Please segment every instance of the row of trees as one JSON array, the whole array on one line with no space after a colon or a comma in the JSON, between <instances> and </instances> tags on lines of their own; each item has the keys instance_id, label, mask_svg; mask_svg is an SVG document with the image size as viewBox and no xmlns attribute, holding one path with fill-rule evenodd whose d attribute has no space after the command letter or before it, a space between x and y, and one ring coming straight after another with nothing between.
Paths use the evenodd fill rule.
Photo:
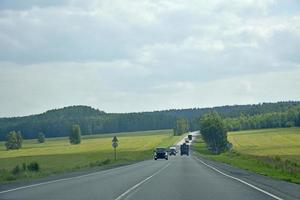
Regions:
<instances>
[{"instance_id":1,"label":"row of trees","mask_svg":"<svg viewBox=\"0 0 300 200\"><path fill-rule=\"evenodd\" d=\"M228 118L222 119L219 114L215 112L211 112L201 117L199 125L201 134L209 149L211 151L215 153L219 153L227 150L232 145L227 142L227 130L232 131L251 129L270 128L300 126L300 106L296 106L279 112L264 113L251 116L242 114L241 116L233 118Z\"/></svg>"},{"instance_id":2,"label":"row of trees","mask_svg":"<svg viewBox=\"0 0 300 200\"><path fill-rule=\"evenodd\" d=\"M215 153L219 153L227 150L230 146L227 140L227 130L239 130L261 128L287 127L294 126L300 126L300 106L291 108L284 112L279 112L267 113L251 116L242 114L240 117L232 118L228 118L222 119L220 115L216 112L209 112L203 115L198 122L200 129L201 134L209 149L211 151ZM22 147L22 143L23 139L21 132L12 131L8 133L7 138L5 145L7 149L18 149ZM186 119L181 117L176 119L174 129L174 135L180 135L189 131L189 121ZM81 129L79 124L73 125L69 135L69 139L71 144L80 144L81 140ZM45 135L40 132L37 138L38 142L42 143L45 142Z\"/></svg>"},{"instance_id":3,"label":"row of trees","mask_svg":"<svg viewBox=\"0 0 300 200\"><path fill-rule=\"evenodd\" d=\"M230 145L227 139L227 131L223 122L223 121L220 116L217 112L209 112L202 117L200 121L200 132L202 136L203 139L207 145L208 149L209 150L214 153L218 154L225 151L229 148Z\"/></svg>"},{"instance_id":4,"label":"row of trees","mask_svg":"<svg viewBox=\"0 0 300 200\"><path fill-rule=\"evenodd\" d=\"M227 150L230 146L230 145L227 139L227 131L224 123L222 119L218 113L213 111L207 113L202 116L198 122L198 126L200 127L200 131L203 139L207 145L208 149L212 152L216 154L218 154ZM175 123L174 130L174 135L180 135L189 131L189 123L187 119L182 117L181 118L177 118Z\"/></svg>"},{"instance_id":5,"label":"row of trees","mask_svg":"<svg viewBox=\"0 0 300 200\"><path fill-rule=\"evenodd\" d=\"M64 136L69 134L70 144L79 144L81 141L81 133L89 134L96 133L103 133L127 131L159 129L174 128L174 135L178 135L193 130L200 130L205 135L206 132L211 133L203 137L212 151L216 152L223 151L225 147L223 145L227 144L226 136L220 136L220 133L224 133L223 129L231 131L249 129L300 126L300 105L293 102L285 102L287 103L267 104L254 105L255 112L241 113L234 117L223 117L233 113L228 107L219 107L224 113L217 114L206 109L207 113L194 118L176 117L175 110L146 113L109 114L88 107L80 106L76 106L47 112L41 115L30 116L16 119L21 120L23 129L10 129L12 123L16 126L12 127L19 127L15 118L0 119L0 127L10 131L8 135L5 145L7 149L18 149L22 147L23 135L26 138L33 138L32 133L36 131L39 133L37 138L40 143L45 142L45 137ZM233 110L247 110L250 106L232 106ZM20 131L19 132L9 130L22 130L22 135ZM187 109L182 112L187 115ZM264 112L267 110L273 110L273 112ZM214 133L221 138L215 138ZM39 130L46 130L45 134ZM258 108L262 108L260 113ZM53 132L57 130L59 134ZM29 131L24 133L23 130ZM70 126L72 128L70 133Z\"/></svg>"},{"instance_id":6,"label":"row of trees","mask_svg":"<svg viewBox=\"0 0 300 200\"><path fill-rule=\"evenodd\" d=\"M224 120L227 130L232 131L244 130L249 129L273 128L288 127L296 126L300 126L300 106L296 106L298 107L293 107L281 112L275 112L259 114L251 116L249 115L245 115L243 114L238 117L232 118L225 118Z\"/></svg>"},{"instance_id":7,"label":"row of trees","mask_svg":"<svg viewBox=\"0 0 300 200\"><path fill-rule=\"evenodd\" d=\"M20 131L12 131L7 134L7 139L5 143L5 146L7 150L14 150L19 149L22 147L23 139L22 135ZM80 144L81 142L81 130L79 125L77 124L72 126L72 129L69 135L69 140L71 144ZM44 133L40 132L39 131L37 138L38 143L44 143L45 141L45 137Z\"/></svg>"},{"instance_id":8,"label":"row of trees","mask_svg":"<svg viewBox=\"0 0 300 200\"><path fill-rule=\"evenodd\" d=\"M179 118L177 119L176 120L175 125L173 131L174 129L174 135L180 135L189 131L189 123L187 119L183 118Z\"/></svg>"},{"instance_id":9,"label":"row of trees","mask_svg":"<svg viewBox=\"0 0 300 200\"><path fill-rule=\"evenodd\" d=\"M117 132L136 131L162 129L170 129L176 126L176 119L185 118L188 122L189 130L200 130L199 118L212 110L214 110L219 113L222 118L232 118L229 129L239 129L237 123L234 118L238 118L242 115L250 117L267 113L273 113L284 112L288 109L300 105L300 102L279 102L277 103L267 103L252 105L244 105L224 106L212 108L202 108L171 110L137 113L111 114L86 106L74 106L48 111L42 114L24 117L6 118L0 118L0 140L6 140L6 134L12 130L20 130L22 133L24 138L29 139L36 138L37 133L43 132L47 138L50 137L57 137L68 136L69 129L74 124L79 124L81 128L82 134L92 134Z\"/></svg>"}]
</instances>

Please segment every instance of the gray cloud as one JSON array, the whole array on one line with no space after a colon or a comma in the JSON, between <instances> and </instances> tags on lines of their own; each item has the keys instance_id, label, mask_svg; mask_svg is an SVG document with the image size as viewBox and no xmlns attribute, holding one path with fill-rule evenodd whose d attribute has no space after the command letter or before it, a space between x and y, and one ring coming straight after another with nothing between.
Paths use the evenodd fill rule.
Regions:
<instances>
[{"instance_id":1,"label":"gray cloud","mask_svg":"<svg viewBox=\"0 0 300 200\"><path fill-rule=\"evenodd\" d=\"M300 96L294 90L299 88L299 82L295 75L299 75L300 65L298 53L300 49L300 13L294 8L300 5L297 1L254 0L210 1L195 1L171 0L155 1L150 0L136 1L127 0L113 1L85 1L81 0L47 1L6 1L0 2L0 101L1 109L0 116L11 116L42 112L48 109L76 104L85 104L113 112L123 112L188 107L194 107L282 100L299 100ZM277 87L271 82L276 79Z\"/></svg>"}]
</instances>

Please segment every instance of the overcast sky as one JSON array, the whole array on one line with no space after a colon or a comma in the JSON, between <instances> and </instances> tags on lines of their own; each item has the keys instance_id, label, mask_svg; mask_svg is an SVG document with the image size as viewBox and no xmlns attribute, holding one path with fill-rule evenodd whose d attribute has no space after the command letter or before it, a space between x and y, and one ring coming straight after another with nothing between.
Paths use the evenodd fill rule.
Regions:
<instances>
[{"instance_id":1,"label":"overcast sky","mask_svg":"<svg viewBox=\"0 0 300 200\"><path fill-rule=\"evenodd\" d=\"M121 112L148 111L175 108L203 107L232 104L243 104L292 100L300 100L300 0L216 0L212 1L194 0L67 0L0 0L0 116L19 116L43 112L50 109L73 105L88 105L109 112Z\"/></svg>"}]
</instances>

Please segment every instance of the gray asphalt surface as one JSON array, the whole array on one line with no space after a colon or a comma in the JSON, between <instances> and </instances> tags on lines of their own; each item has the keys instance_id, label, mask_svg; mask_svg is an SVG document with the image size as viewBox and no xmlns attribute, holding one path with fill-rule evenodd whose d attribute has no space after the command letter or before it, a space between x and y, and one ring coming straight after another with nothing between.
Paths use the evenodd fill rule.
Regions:
<instances>
[{"instance_id":1,"label":"gray asphalt surface","mask_svg":"<svg viewBox=\"0 0 300 200\"><path fill-rule=\"evenodd\" d=\"M135 200L172 200L207 199L211 200L218 199L228 199L233 200L238 199L249 200L274 199L278 198L287 199L300 199L300 186L298 185L266 178L266 182L255 183L252 179L248 181L246 176L238 169L220 164L203 161L211 166L215 167L222 171L231 175L236 172L234 176L257 186L267 192L274 194L275 198L268 195L241 182L228 177L214 170L202 163L194 156L177 156L172 157L168 160L146 161L127 166L120 167L113 169L97 172L91 174L45 183L40 183L34 186L30 186L11 191L0 191L0 199L21 200L34 200L38 199L51 200L67 199L74 200L90 199L105 200L118 200L122 199ZM282 191L277 190L276 187L286 188ZM265 178L258 175L257 180Z\"/></svg>"}]
</instances>

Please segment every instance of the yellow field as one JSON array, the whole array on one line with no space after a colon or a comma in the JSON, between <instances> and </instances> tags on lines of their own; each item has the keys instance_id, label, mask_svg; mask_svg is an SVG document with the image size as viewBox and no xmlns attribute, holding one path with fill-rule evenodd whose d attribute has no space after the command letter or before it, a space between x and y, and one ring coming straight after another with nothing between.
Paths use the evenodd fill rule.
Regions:
<instances>
[{"instance_id":1,"label":"yellow field","mask_svg":"<svg viewBox=\"0 0 300 200\"><path fill-rule=\"evenodd\" d=\"M109 160L109 164L127 163L151 158L155 147L160 146L168 147L180 140L182 136L173 136L173 130L163 130L159 131L150 131L127 133L123 133L99 135L94 135L82 137L81 145L70 145L68 138L56 138L46 139L46 143L40 144L35 140L24 140L22 149L18 150L12 150L8 151L5 149L4 142L0 142L0 181L5 181L8 173L10 171L17 165L23 165L21 163L38 162L41 168L41 173L31 175L39 177L47 175L57 173L84 168L91 166L95 166L102 165L105 161ZM114 152L112 146L112 137L117 134L119 141L119 146L117 149L117 162L114 162Z\"/></svg>"},{"instance_id":2,"label":"yellow field","mask_svg":"<svg viewBox=\"0 0 300 200\"><path fill-rule=\"evenodd\" d=\"M256 130L233 132L229 132L228 137L229 141L233 144L233 149L243 154L259 156L278 156L284 159L288 159L292 161L300 162L300 128L282 128L280 129L268 129Z\"/></svg>"},{"instance_id":3,"label":"yellow field","mask_svg":"<svg viewBox=\"0 0 300 200\"><path fill-rule=\"evenodd\" d=\"M233 145L233 150L216 155L208 151L206 145L202 139L198 139L194 145L194 149L203 156L218 161L257 173L275 178L300 184L300 128L278 128L276 129L265 129L244 131L232 132L228 132L228 139Z\"/></svg>"},{"instance_id":4,"label":"yellow field","mask_svg":"<svg viewBox=\"0 0 300 200\"><path fill-rule=\"evenodd\" d=\"M22 149L16 150L7 151L4 146L0 143L1 146L0 151L0 158L9 158L27 156L49 155L74 154L78 153L99 152L112 151L112 147L111 145L112 141L112 136L111 134L106 137L92 138L82 139L81 145L70 145L68 138L57 138L48 140L44 143L40 144L35 140L26 140L24 141ZM170 138L170 131L165 131L160 134L151 135L150 131L148 135L139 136L137 133L133 135L129 136L119 136L119 144L118 151L141 151L151 149L163 142L165 140ZM173 138L176 139L176 137Z\"/></svg>"}]
</instances>

